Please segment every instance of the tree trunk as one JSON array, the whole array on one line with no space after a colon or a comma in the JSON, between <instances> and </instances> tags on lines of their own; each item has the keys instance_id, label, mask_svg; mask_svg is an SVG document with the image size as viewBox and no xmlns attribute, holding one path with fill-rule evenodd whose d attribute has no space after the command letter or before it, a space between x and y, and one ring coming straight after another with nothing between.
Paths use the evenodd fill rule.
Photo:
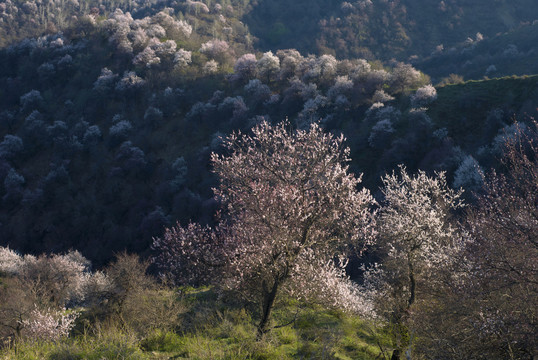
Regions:
<instances>
[{"instance_id":1,"label":"tree trunk","mask_svg":"<svg viewBox=\"0 0 538 360\"><path fill-rule=\"evenodd\" d=\"M409 272L410 292L410 296L408 302L408 309L412 306L415 301L416 285L416 281L414 275L414 269L412 261L408 261Z\"/></svg>"},{"instance_id":2,"label":"tree trunk","mask_svg":"<svg viewBox=\"0 0 538 360\"><path fill-rule=\"evenodd\" d=\"M275 279L275 281L270 291L265 291L264 292L264 297L262 307L262 315L257 331L257 339L260 340L268 331L268 327L272 309L275 301L278 289L280 283L279 279ZM266 290L266 283L264 282L263 286Z\"/></svg>"}]
</instances>

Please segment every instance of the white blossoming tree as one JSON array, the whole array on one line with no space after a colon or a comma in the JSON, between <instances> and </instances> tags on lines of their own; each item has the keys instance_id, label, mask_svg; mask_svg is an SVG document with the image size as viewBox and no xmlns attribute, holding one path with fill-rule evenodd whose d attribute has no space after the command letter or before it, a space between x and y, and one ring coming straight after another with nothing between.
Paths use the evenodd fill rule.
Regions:
<instances>
[{"instance_id":1,"label":"white blossoming tree","mask_svg":"<svg viewBox=\"0 0 538 360\"><path fill-rule=\"evenodd\" d=\"M44 311L39 309L36 307L32 312L29 319L23 321L25 336L35 341L42 340L57 341L62 338L68 336L70 331L75 326L75 321L79 315L77 311L68 312L64 309L60 310L54 310L48 309Z\"/></svg>"},{"instance_id":2,"label":"white blossoming tree","mask_svg":"<svg viewBox=\"0 0 538 360\"><path fill-rule=\"evenodd\" d=\"M418 88L415 94L410 97L412 106L417 107L424 107L428 105L432 102L437 99L437 92L435 88L431 85L425 85L425 86Z\"/></svg>"},{"instance_id":3,"label":"white blossoming tree","mask_svg":"<svg viewBox=\"0 0 538 360\"><path fill-rule=\"evenodd\" d=\"M445 173L441 172L432 177L420 170L416 176L409 175L404 167L400 167L400 174L393 173L384 177L382 190L384 199L377 216L378 245L385 255L381 267L374 267L366 273L366 282L374 285L377 290L377 313L393 326L394 348L392 359L399 359L410 342L408 325L410 312L412 312L416 301L427 288L435 287L433 283L437 280L436 271L449 266L459 252L463 250L463 244L453 221L453 212L463 206L461 199L462 192L451 189L447 185Z\"/></svg>"},{"instance_id":4,"label":"white blossoming tree","mask_svg":"<svg viewBox=\"0 0 538 360\"><path fill-rule=\"evenodd\" d=\"M244 81L248 80L252 78L256 75L256 67L257 61L255 55L250 53L243 55L237 59L234 65L234 79L241 80L239 81Z\"/></svg>"},{"instance_id":5,"label":"white blossoming tree","mask_svg":"<svg viewBox=\"0 0 538 360\"><path fill-rule=\"evenodd\" d=\"M265 79L265 81L270 82L274 78L275 78L278 73L280 69L280 61L278 57L274 55L271 51L264 53L262 57L258 60L256 65L258 74L261 78Z\"/></svg>"},{"instance_id":6,"label":"white blossoming tree","mask_svg":"<svg viewBox=\"0 0 538 360\"><path fill-rule=\"evenodd\" d=\"M338 305L342 301L334 300L334 296L354 294L355 290L338 268L324 272L332 277L305 283L305 270L323 263L325 268L336 265L332 260L338 255L344 254L352 247L362 249L372 232L370 206L374 201L367 190L358 190L360 179L349 173L347 165L349 150L343 146L343 138L324 133L316 123L307 130L290 131L287 122L274 126L263 122L252 129L253 135L232 134L224 142L228 155L212 155L214 170L220 179L220 186L214 190L224 209L219 225L213 229L192 224L185 228L178 226L167 230L164 237L154 240L154 248L160 252L155 261L162 267L174 270L177 281L185 283L209 280L221 288L235 291L260 306L261 314L258 330L259 338L270 329L270 316L277 296L285 290L297 298L315 298L328 305ZM334 292L329 289L312 289L311 286L326 286L335 285Z\"/></svg>"}]
</instances>

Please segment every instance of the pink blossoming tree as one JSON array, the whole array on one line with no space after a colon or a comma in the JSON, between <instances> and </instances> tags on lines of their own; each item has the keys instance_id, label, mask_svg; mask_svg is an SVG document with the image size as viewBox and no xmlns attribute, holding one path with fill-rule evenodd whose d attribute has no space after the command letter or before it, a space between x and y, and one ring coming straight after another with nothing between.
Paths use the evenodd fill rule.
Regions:
<instances>
[{"instance_id":1,"label":"pink blossoming tree","mask_svg":"<svg viewBox=\"0 0 538 360\"><path fill-rule=\"evenodd\" d=\"M235 291L260 306L261 314L258 330L259 338L270 329L270 316L277 296L284 291L297 298L308 298L329 305L341 304L330 297L331 291L326 289L312 290L311 286L335 284L334 294L357 294L349 280L337 270L324 272L334 274L330 280L305 283L304 269L310 269L317 264L338 267L335 257L346 253L353 248L361 250L372 236L371 206L375 202L366 189L358 190L360 179L348 172L349 150L343 146L344 138L324 133L316 123L307 130L290 131L288 122L273 126L264 121L252 129L252 136L234 132L223 142L228 155L212 155L213 169L220 179L220 186L214 190L224 209L218 225L214 228L191 224L186 227L177 226L166 230L165 236L154 240L154 248L160 252L155 261L163 268L172 270L176 280L185 283L208 280L222 289Z\"/></svg>"}]
</instances>

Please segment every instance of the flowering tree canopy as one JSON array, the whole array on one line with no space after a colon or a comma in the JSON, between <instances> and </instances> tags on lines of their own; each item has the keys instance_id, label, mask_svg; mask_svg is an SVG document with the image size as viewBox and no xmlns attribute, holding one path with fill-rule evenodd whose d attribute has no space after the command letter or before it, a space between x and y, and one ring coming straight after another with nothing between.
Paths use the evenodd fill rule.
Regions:
<instances>
[{"instance_id":1,"label":"flowering tree canopy","mask_svg":"<svg viewBox=\"0 0 538 360\"><path fill-rule=\"evenodd\" d=\"M373 267L366 272L366 283L372 284L377 293L376 298L377 312L396 327L395 346L392 359L399 359L405 349L409 344L410 338L401 335L408 331L407 326L409 314L416 302L438 278L438 270L450 267L464 247L465 239L454 220L454 211L464 206L461 198L462 192L448 188L445 173L441 172L432 177L420 170L416 176L408 174L405 168L401 165L399 174L386 175L382 180L384 185L382 189L384 200L377 216L378 245L384 250L385 256L381 268Z\"/></svg>"},{"instance_id":2,"label":"flowering tree canopy","mask_svg":"<svg viewBox=\"0 0 538 360\"><path fill-rule=\"evenodd\" d=\"M414 107L422 107L427 105L437 99L437 90L431 85L425 85L425 86L418 88L415 94L411 96L411 102Z\"/></svg>"},{"instance_id":3,"label":"flowering tree canopy","mask_svg":"<svg viewBox=\"0 0 538 360\"><path fill-rule=\"evenodd\" d=\"M536 335L538 328L536 306L538 299L538 129L537 122L525 132L525 128L515 122L516 134L506 140L502 162L506 170L504 174L491 173L484 185L486 193L478 199L478 206L469 216L467 223L473 240L468 249L468 256L472 263L468 287L469 291L469 308L478 309L473 315L475 322L480 330L475 338L474 342L483 346L470 346L493 357L503 357L503 349L509 348L518 357L523 358L529 354L536 353L538 343Z\"/></svg>"},{"instance_id":4,"label":"flowering tree canopy","mask_svg":"<svg viewBox=\"0 0 538 360\"><path fill-rule=\"evenodd\" d=\"M179 281L189 281L206 276L223 288L237 291L246 298L261 305L261 320L258 328L259 336L267 331L272 308L277 295L283 288L292 289L293 296L304 297L319 293L322 301L327 298L327 291L319 292L304 288L313 285L304 283L301 268L311 266L308 262L326 263L353 247L361 249L371 237L371 214L369 208L374 202L368 191L357 189L360 179L349 173L347 165L349 150L343 146L344 138L324 133L316 123L307 130L290 131L287 123L272 126L264 121L252 130L253 135L232 134L224 142L228 155L212 155L214 170L220 179L220 186L213 190L225 209L219 225L214 229L192 224L185 228L178 227L167 230L163 238L154 240L154 247L160 251L157 263L174 268ZM319 281L315 283L332 283L342 285L337 281ZM345 276L334 276L346 282Z\"/></svg>"}]
</instances>

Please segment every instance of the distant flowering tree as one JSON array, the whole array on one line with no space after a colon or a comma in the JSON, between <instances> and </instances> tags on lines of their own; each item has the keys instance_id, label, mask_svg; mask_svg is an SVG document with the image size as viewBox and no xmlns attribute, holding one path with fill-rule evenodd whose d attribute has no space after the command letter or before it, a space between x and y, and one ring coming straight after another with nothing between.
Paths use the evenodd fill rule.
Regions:
<instances>
[{"instance_id":1,"label":"distant flowering tree","mask_svg":"<svg viewBox=\"0 0 538 360\"><path fill-rule=\"evenodd\" d=\"M135 72L126 71L123 76L118 82L115 87L116 91L123 92L134 91L141 88L145 85L145 80L137 76Z\"/></svg>"},{"instance_id":2,"label":"distant flowering tree","mask_svg":"<svg viewBox=\"0 0 538 360\"><path fill-rule=\"evenodd\" d=\"M296 102L302 104L307 100L312 99L321 94L316 85L312 83L306 84L300 80L295 78L291 80L288 88L283 91L283 104L293 103Z\"/></svg>"},{"instance_id":3,"label":"distant flowering tree","mask_svg":"<svg viewBox=\"0 0 538 360\"><path fill-rule=\"evenodd\" d=\"M386 106L382 103L378 103L372 104L365 114L367 120L375 120L379 121L384 120L389 120L394 123L398 122L401 116L401 112L397 109L392 106Z\"/></svg>"},{"instance_id":4,"label":"distant flowering tree","mask_svg":"<svg viewBox=\"0 0 538 360\"><path fill-rule=\"evenodd\" d=\"M363 90L364 94L360 97L361 101L369 101L374 95L377 91L385 88L390 81L390 74L383 69L375 70L366 70L370 65L367 63L358 66L353 73L354 79L354 83L359 85ZM366 67L362 65L367 65Z\"/></svg>"},{"instance_id":5,"label":"distant flowering tree","mask_svg":"<svg viewBox=\"0 0 538 360\"><path fill-rule=\"evenodd\" d=\"M483 185L484 181L484 174L479 164L473 156L469 155L464 158L454 175L454 180L453 184L454 188L464 187L465 188L472 191L476 191L480 189Z\"/></svg>"},{"instance_id":6,"label":"distant flowering tree","mask_svg":"<svg viewBox=\"0 0 538 360\"><path fill-rule=\"evenodd\" d=\"M368 74L371 70L371 66L366 60L362 59L358 59L354 61L354 66L352 71L351 76L354 80L356 80L364 78L366 74Z\"/></svg>"},{"instance_id":7,"label":"distant flowering tree","mask_svg":"<svg viewBox=\"0 0 538 360\"><path fill-rule=\"evenodd\" d=\"M304 59L301 54L297 50L293 49L289 49L287 50L278 50L276 54L280 60L280 78L283 80L294 77L296 73L297 68Z\"/></svg>"},{"instance_id":8,"label":"distant flowering tree","mask_svg":"<svg viewBox=\"0 0 538 360\"><path fill-rule=\"evenodd\" d=\"M361 250L372 234L370 208L374 201L366 189L358 190L360 179L348 172L349 150L343 146L344 138L323 133L319 125L314 124L307 130L290 131L287 122L272 127L266 121L252 128L253 135L232 134L223 143L229 155L212 155L214 170L220 179L220 185L214 192L223 205L224 213L215 229L190 223L187 227L178 226L168 229L163 237L154 239L154 248L159 251L156 261L161 268L171 270L177 282L190 283L211 281L220 288L235 291L260 306L261 318L257 328L259 337L269 330L271 312L277 296L288 288L294 297L316 298L325 303L342 304L332 296L355 293L333 260L336 255L344 255L352 246ZM315 268L323 263L328 278L305 283L306 269ZM309 286L330 286L341 288L322 289Z\"/></svg>"},{"instance_id":9,"label":"distant flowering tree","mask_svg":"<svg viewBox=\"0 0 538 360\"><path fill-rule=\"evenodd\" d=\"M15 135L8 134L4 136L4 140L0 144L0 158L5 158L9 159L13 157L19 153L24 149L23 142L21 138Z\"/></svg>"},{"instance_id":10,"label":"distant flowering tree","mask_svg":"<svg viewBox=\"0 0 538 360\"><path fill-rule=\"evenodd\" d=\"M67 135L68 131L68 127L66 123L63 121L54 121L53 125L47 126L47 131L48 135L52 138L55 143L59 141L63 141L63 140Z\"/></svg>"},{"instance_id":11,"label":"distant flowering tree","mask_svg":"<svg viewBox=\"0 0 538 360\"><path fill-rule=\"evenodd\" d=\"M65 69L69 67L73 63L73 59L71 55L67 54L66 55L59 59L58 61L58 65L60 69Z\"/></svg>"},{"instance_id":12,"label":"distant flowering tree","mask_svg":"<svg viewBox=\"0 0 538 360\"><path fill-rule=\"evenodd\" d=\"M209 60L203 65L202 72L207 75L215 74L218 70L219 65L217 61L213 60Z\"/></svg>"},{"instance_id":13,"label":"distant flowering tree","mask_svg":"<svg viewBox=\"0 0 538 360\"><path fill-rule=\"evenodd\" d=\"M187 66L191 63L192 59L192 55L191 51L189 51L182 49L180 49L175 53L174 58L174 63L176 68L183 68Z\"/></svg>"},{"instance_id":14,"label":"distant flowering tree","mask_svg":"<svg viewBox=\"0 0 538 360\"><path fill-rule=\"evenodd\" d=\"M423 77L421 73L408 64L400 63L393 70L390 78L391 86L394 92L404 91L406 88L417 87L422 85Z\"/></svg>"},{"instance_id":15,"label":"distant flowering tree","mask_svg":"<svg viewBox=\"0 0 538 360\"><path fill-rule=\"evenodd\" d=\"M305 60L301 62L298 66L300 70L303 74L303 81L311 81L316 83L325 82L327 83L332 80L332 79L336 73L338 62L334 56L330 55L324 55L317 57L310 55Z\"/></svg>"},{"instance_id":16,"label":"distant flowering tree","mask_svg":"<svg viewBox=\"0 0 538 360\"><path fill-rule=\"evenodd\" d=\"M166 31L163 27L158 24L151 24L146 31L146 34L150 37L162 38L166 36Z\"/></svg>"},{"instance_id":17,"label":"distant flowering tree","mask_svg":"<svg viewBox=\"0 0 538 360\"><path fill-rule=\"evenodd\" d=\"M20 103L22 108L25 109L29 109L31 110L38 106L43 100L41 93L37 90L32 90L27 93L21 96L20 99Z\"/></svg>"},{"instance_id":18,"label":"distant flowering tree","mask_svg":"<svg viewBox=\"0 0 538 360\"><path fill-rule=\"evenodd\" d=\"M101 140L102 134L98 125L93 125L89 127L88 128L84 134L83 138L83 142L86 146L91 147L97 144Z\"/></svg>"},{"instance_id":19,"label":"distant flowering tree","mask_svg":"<svg viewBox=\"0 0 538 360\"><path fill-rule=\"evenodd\" d=\"M376 90L372 98L372 101L375 102L383 103L394 100L394 97L386 93L382 90Z\"/></svg>"},{"instance_id":20,"label":"distant flowering tree","mask_svg":"<svg viewBox=\"0 0 538 360\"><path fill-rule=\"evenodd\" d=\"M315 97L307 100L304 104L302 111L298 115L298 126L302 128L307 127L311 122L319 120L322 116L320 114L324 107L326 107L328 103L328 99L326 97L319 95Z\"/></svg>"},{"instance_id":21,"label":"distant flowering tree","mask_svg":"<svg viewBox=\"0 0 538 360\"><path fill-rule=\"evenodd\" d=\"M177 45L175 41L171 40L167 40L163 42L150 40L150 44L151 48L156 52L154 53L162 59L160 60L167 59L172 59L175 55L177 47Z\"/></svg>"},{"instance_id":22,"label":"distant flowering tree","mask_svg":"<svg viewBox=\"0 0 538 360\"><path fill-rule=\"evenodd\" d=\"M45 62L37 68L37 71L40 78L45 81L47 80L51 80L56 72L55 65L49 62Z\"/></svg>"},{"instance_id":23,"label":"distant flowering tree","mask_svg":"<svg viewBox=\"0 0 538 360\"><path fill-rule=\"evenodd\" d=\"M241 80L245 81L251 79L255 76L256 72L256 68L257 60L255 55L250 53L243 55L237 59L234 65L234 79Z\"/></svg>"},{"instance_id":24,"label":"distant flowering tree","mask_svg":"<svg viewBox=\"0 0 538 360\"><path fill-rule=\"evenodd\" d=\"M217 59L221 59L224 54L229 50L229 46L227 42L223 40L214 39L202 44L202 45L199 51L204 54L211 58Z\"/></svg>"},{"instance_id":25,"label":"distant flowering tree","mask_svg":"<svg viewBox=\"0 0 538 360\"><path fill-rule=\"evenodd\" d=\"M19 198L22 193L25 182L25 178L16 171L15 169L11 168L7 174L3 182L5 191L6 193L3 198L4 201L11 199L15 200Z\"/></svg>"},{"instance_id":26,"label":"distant flowering tree","mask_svg":"<svg viewBox=\"0 0 538 360\"><path fill-rule=\"evenodd\" d=\"M191 35L192 31L192 27L186 21L182 20L176 20L171 16L162 10L151 18L152 22L157 23L165 29L168 36L171 37L181 35L187 38Z\"/></svg>"},{"instance_id":27,"label":"distant flowering tree","mask_svg":"<svg viewBox=\"0 0 538 360\"><path fill-rule=\"evenodd\" d=\"M190 121L197 120L204 120L211 117L211 115L216 111L216 106L210 103L198 102L194 104L186 115L186 119Z\"/></svg>"},{"instance_id":28,"label":"distant flowering tree","mask_svg":"<svg viewBox=\"0 0 538 360\"><path fill-rule=\"evenodd\" d=\"M100 75L94 83L94 90L104 93L112 89L114 85L117 80L118 75L113 73L112 71L106 68L103 68Z\"/></svg>"},{"instance_id":29,"label":"distant flowering tree","mask_svg":"<svg viewBox=\"0 0 538 360\"><path fill-rule=\"evenodd\" d=\"M117 145L121 142L126 140L129 134L132 129L132 125L129 121L125 120L122 120L117 123L111 126L109 130L109 134L111 138L111 142L113 145Z\"/></svg>"},{"instance_id":30,"label":"distant flowering tree","mask_svg":"<svg viewBox=\"0 0 538 360\"><path fill-rule=\"evenodd\" d=\"M232 120L241 119L247 113L248 109L241 95L236 97L227 97L220 103L218 107L218 111Z\"/></svg>"},{"instance_id":31,"label":"distant flowering tree","mask_svg":"<svg viewBox=\"0 0 538 360\"><path fill-rule=\"evenodd\" d=\"M176 190L180 188L185 183L187 179L188 167L186 162L183 156L176 158L171 167L174 175L173 179L170 181L170 185Z\"/></svg>"},{"instance_id":32,"label":"distant flowering tree","mask_svg":"<svg viewBox=\"0 0 538 360\"><path fill-rule=\"evenodd\" d=\"M152 106L149 106L144 115L144 120L146 124L153 128L156 128L161 122L163 118L163 112L159 109Z\"/></svg>"},{"instance_id":33,"label":"distant flowering tree","mask_svg":"<svg viewBox=\"0 0 538 360\"><path fill-rule=\"evenodd\" d=\"M258 60L256 65L259 76L263 78L267 81L274 79L279 72L280 68L280 61L278 57L274 55L271 51L264 53L262 57Z\"/></svg>"},{"instance_id":34,"label":"distant flowering tree","mask_svg":"<svg viewBox=\"0 0 538 360\"><path fill-rule=\"evenodd\" d=\"M131 30L128 35L129 40L132 42L133 50L136 52L143 50L146 46L149 40L149 38L146 32L143 28L136 28L138 29Z\"/></svg>"},{"instance_id":35,"label":"distant flowering tree","mask_svg":"<svg viewBox=\"0 0 538 360\"><path fill-rule=\"evenodd\" d=\"M191 35L192 31L192 26L187 23L187 22L183 20L179 20L174 22L173 29L182 33L183 33L184 36L188 38Z\"/></svg>"},{"instance_id":36,"label":"distant flowering tree","mask_svg":"<svg viewBox=\"0 0 538 360\"><path fill-rule=\"evenodd\" d=\"M262 83L259 79L254 79L249 81L247 85L245 85L244 90L248 93L254 104L258 104L263 102L269 100L272 94L270 88L266 85Z\"/></svg>"},{"instance_id":37,"label":"distant flowering tree","mask_svg":"<svg viewBox=\"0 0 538 360\"><path fill-rule=\"evenodd\" d=\"M328 91L327 96L333 100L337 98L337 97L341 95L348 96L350 92L353 87L353 82L347 77L349 76L337 76L334 84Z\"/></svg>"},{"instance_id":38,"label":"distant flowering tree","mask_svg":"<svg viewBox=\"0 0 538 360\"><path fill-rule=\"evenodd\" d=\"M373 127L368 139L368 142L371 147L378 149L389 146L390 144L390 139L395 130L392 126L392 122L388 119L384 119L377 122Z\"/></svg>"},{"instance_id":39,"label":"distant flowering tree","mask_svg":"<svg viewBox=\"0 0 538 360\"><path fill-rule=\"evenodd\" d=\"M338 62L334 56L330 55L322 55L317 59L317 63L320 69L321 73L320 72L321 77L325 80L329 80L333 78L336 72L336 67L337 69Z\"/></svg>"},{"instance_id":40,"label":"distant flowering tree","mask_svg":"<svg viewBox=\"0 0 538 360\"><path fill-rule=\"evenodd\" d=\"M435 88L431 85L426 85L417 89L416 93L411 96L411 102L414 107L423 107L427 105L433 101L437 99L437 92Z\"/></svg>"},{"instance_id":41,"label":"distant flowering tree","mask_svg":"<svg viewBox=\"0 0 538 360\"><path fill-rule=\"evenodd\" d=\"M161 60L156 54L154 50L150 47L148 46L141 52L134 57L132 62L135 65L141 66L149 68L160 64Z\"/></svg>"},{"instance_id":42,"label":"distant flowering tree","mask_svg":"<svg viewBox=\"0 0 538 360\"><path fill-rule=\"evenodd\" d=\"M18 273L23 262L23 258L13 250L9 249L9 247L0 247L0 274L5 274L12 275Z\"/></svg>"},{"instance_id":43,"label":"distant flowering tree","mask_svg":"<svg viewBox=\"0 0 538 360\"><path fill-rule=\"evenodd\" d=\"M352 12L354 8L352 4L348 2L343 2L340 7L343 11L344 13L348 13Z\"/></svg>"},{"instance_id":44,"label":"distant flowering tree","mask_svg":"<svg viewBox=\"0 0 538 360\"><path fill-rule=\"evenodd\" d=\"M194 13L197 15L200 13L209 13L210 11L207 5L200 1L197 1L187 0L186 3L187 8L189 12Z\"/></svg>"},{"instance_id":45,"label":"distant flowering tree","mask_svg":"<svg viewBox=\"0 0 538 360\"><path fill-rule=\"evenodd\" d=\"M126 141L122 143L116 155L115 160L121 167L124 171L132 173L139 173L144 169L147 164L146 156L144 152L139 148L133 145L131 141Z\"/></svg>"},{"instance_id":46,"label":"distant flowering tree","mask_svg":"<svg viewBox=\"0 0 538 360\"><path fill-rule=\"evenodd\" d=\"M496 71L497 73L497 67L493 64L492 64L488 66L485 72L485 75L488 76L494 74Z\"/></svg>"}]
</instances>

